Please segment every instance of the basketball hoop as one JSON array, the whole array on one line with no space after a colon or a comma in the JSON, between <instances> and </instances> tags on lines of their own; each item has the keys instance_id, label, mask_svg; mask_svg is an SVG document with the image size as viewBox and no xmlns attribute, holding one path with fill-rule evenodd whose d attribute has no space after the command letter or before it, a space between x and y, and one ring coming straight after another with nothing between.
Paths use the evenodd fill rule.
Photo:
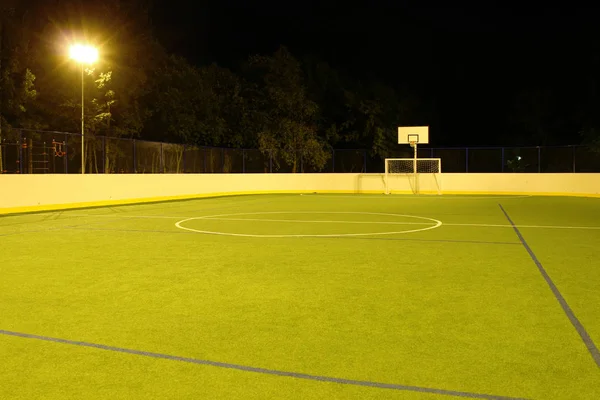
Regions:
<instances>
[{"instance_id":1,"label":"basketball hoop","mask_svg":"<svg viewBox=\"0 0 600 400\"><path fill-rule=\"evenodd\" d=\"M409 142L411 147L414 148L416 147L417 143L416 141L411 141Z\"/></svg>"}]
</instances>

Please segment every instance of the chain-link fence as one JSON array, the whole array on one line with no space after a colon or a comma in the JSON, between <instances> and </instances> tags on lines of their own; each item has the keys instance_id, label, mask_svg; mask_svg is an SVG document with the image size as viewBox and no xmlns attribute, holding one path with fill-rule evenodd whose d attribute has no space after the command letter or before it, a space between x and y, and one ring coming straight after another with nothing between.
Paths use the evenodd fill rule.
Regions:
<instances>
[{"instance_id":1,"label":"chain-link fence","mask_svg":"<svg viewBox=\"0 0 600 400\"><path fill-rule=\"evenodd\" d=\"M85 147L86 173L291 173L294 167L266 152L255 149L243 149L203 147L120 138L86 135L84 141ZM433 148L422 146L418 148L418 158L442 158L442 172L475 173L528 172L538 173L551 172L600 172L600 153L584 146ZM18 174L69 173L81 173L81 135L61 132L22 130L11 130L0 135L0 173ZM318 170L300 158L295 170L302 173L324 172L329 173L380 173L384 171L384 163L382 159L363 149L331 149L329 158L322 170ZM413 150L407 146L400 147L389 153L388 158L413 158Z\"/></svg>"}]
</instances>

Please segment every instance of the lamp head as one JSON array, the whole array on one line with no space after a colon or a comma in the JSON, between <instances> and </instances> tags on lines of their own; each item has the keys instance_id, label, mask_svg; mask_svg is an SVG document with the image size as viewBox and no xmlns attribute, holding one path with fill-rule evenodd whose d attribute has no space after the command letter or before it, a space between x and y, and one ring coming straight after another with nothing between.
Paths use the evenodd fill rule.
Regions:
<instances>
[{"instance_id":1,"label":"lamp head","mask_svg":"<svg viewBox=\"0 0 600 400\"><path fill-rule=\"evenodd\" d=\"M78 44L71 46L70 51L70 58L80 63L85 64L91 64L98 60L98 53L97 49L91 46Z\"/></svg>"}]
</instances>

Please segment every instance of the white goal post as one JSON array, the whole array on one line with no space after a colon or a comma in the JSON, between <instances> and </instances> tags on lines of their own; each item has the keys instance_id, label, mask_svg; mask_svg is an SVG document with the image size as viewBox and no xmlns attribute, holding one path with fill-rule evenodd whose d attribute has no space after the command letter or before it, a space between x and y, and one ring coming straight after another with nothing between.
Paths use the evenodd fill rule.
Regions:
<instances>
[{"instance_id":1,"label":"white goal post","mask_svg":"<svg viewBox=\"0 0 600 400\"><path fill-rule=\"evenodd\" d=\"M441 184L441 158L389 158L385 160L385 174L384 178L385 188L385 193L389 194L393 192L401 192L405 193L409 191L415 194L442 193Z\"/></svg>"}]
</instances>

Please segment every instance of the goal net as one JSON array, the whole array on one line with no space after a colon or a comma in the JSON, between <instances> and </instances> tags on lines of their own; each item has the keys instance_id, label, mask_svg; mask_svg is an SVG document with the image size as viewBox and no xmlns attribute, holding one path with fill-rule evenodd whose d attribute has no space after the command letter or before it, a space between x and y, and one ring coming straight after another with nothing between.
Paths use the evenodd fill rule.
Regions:
<instances>
[{"instance_id":1,"label":"goal net","mask_svg":"<svg viewBox=\"0 0 600 400\"><path fill-rule=\"evenodd\" d=\"M385 184L385 193L388 194L395 192L422 194L433 193L441 194L441 158L398 158L396 159L385 159L385 174L384 178Z\"/></svg>"}]
</instances>

